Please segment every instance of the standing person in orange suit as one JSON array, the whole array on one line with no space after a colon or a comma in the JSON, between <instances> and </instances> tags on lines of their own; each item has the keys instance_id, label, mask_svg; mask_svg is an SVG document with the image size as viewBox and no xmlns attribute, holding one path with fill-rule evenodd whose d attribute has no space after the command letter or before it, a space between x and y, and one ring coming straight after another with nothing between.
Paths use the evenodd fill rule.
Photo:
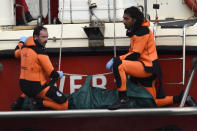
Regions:
<instances>
[{"instance_id":1,"label":"standing person in orange suit","mask_svg":"<svg viewBox=\"0 0 197 131\"><path fill-rule=\"evenodd\" d=\"M108 108L112 110L122 108L128 108L131 99L127 95L127 89L126 85L127 81L127 74L134 78L143 87L152 95L158 107L159 106L164 106L172 104L180 103L183 95L183 91L177 96L166 96L164 92L160 93L160 95L156 97L155 83L155 79L158 78L161 80L161 74L160 65L158 61L158 57L155 43L153 34L149 27L150 24L148 20L145 19L143 13L136 7L131 7L124 10L123 21L124 25L127 30L127 35L130 39L131 44L130 45L129 52L124 55L114 58L109 61L106 66L108 71L113 65L113 71L117 86L119 94L119 99L113 104ZM160 86L160 92L162 89Z\"/></svg>"},{"instance_id":2,"label":"standing person in orange suit","mask_svg":"<svg viewBox=\"0 0 197 131\"><path fill-rule=\"evenodd\" d=\"M63 77L63 72L54 70L54 67L53 67L48 55L46 54L46 50L45 46L47 42L48 38L48 32L46 28L42 26L38 26L34 29L33 36L34 37L22 37L15 50L15 57L21 59L21 64L20 81L19 79L20 87L21 91L25 94L20 97L17 101L15 105L16 108L17 102L20 104L23 103L26 94L26 96L27 96L35 98L35 104L50 108L57 110L63 110L68 109L68 101L64 94L58 90L58 89L55 85L54 87L54 82L48 82L49 79L52 79L52 81L56 81L58 79Z\"/></svg>"},{"instance_id":3,"label":"standing person in orange suit","mask_svg":"<svg viewBox=\"0 0 197 131\"><path fill-rule=\"evenodd\" d=\"M23 18L23 9L24 7L25 18L27 22L31 22L33 19L33 18L30 13L27 5L25 0L16 0L16 4L20 5L16 7L16 25L25 25L25 22Z\"/></svg>"}]
</instances>

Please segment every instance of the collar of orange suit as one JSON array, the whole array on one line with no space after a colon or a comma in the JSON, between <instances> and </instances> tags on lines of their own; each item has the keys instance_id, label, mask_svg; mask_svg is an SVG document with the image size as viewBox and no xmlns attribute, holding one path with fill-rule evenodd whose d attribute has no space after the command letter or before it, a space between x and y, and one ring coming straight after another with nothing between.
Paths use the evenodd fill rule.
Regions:
<instances>
[{"instance_id":1,"label":"collar of orange suit","mask_svg":"<svg viewBox=\"0 0 197 131\"><path fill-rule=\"evenodd\" d=\"M150 25L150 21L149 21L145 19L141 26L138 27L134 26L130 27L127 31L126 34L128 37L132 37L135 33L140 27L149 27Z\"/></svg>"},{"instance_id":2,"label":"collar of orange suit","mask_svg":"<svg viewBox=\"0 0 197 131\"><path fill-rule=\"evenodd\" d=\"M34 46L45 49L45 47L43 46L36 40L32 37L29 37L26 41L26 45L24 46Z\"/></svg>"}]
</instances>

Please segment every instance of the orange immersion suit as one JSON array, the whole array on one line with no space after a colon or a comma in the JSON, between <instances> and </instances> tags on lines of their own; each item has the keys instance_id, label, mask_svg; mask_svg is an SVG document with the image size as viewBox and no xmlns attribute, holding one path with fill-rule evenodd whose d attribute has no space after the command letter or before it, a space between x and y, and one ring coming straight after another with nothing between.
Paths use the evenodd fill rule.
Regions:
<instances>
[{"instance_id":1,"label":"orange immersion suit","mask_svg":"<svg viewBox=\"0 0 197 131\"><path fill-rule=\"evenodd\" d=\"M118 88L118 90L123 92L127 90L126 87L127 75L131 75L130 76L135 78L139 81L136 81L141 84L153 97L154 98L157 105L158 106L163 106L171 104L173 104L173 96L163 96L162 98L158 99L156 96L155 82L155 78L159 76L161 72L158 60L158 57L155 43L154 38L152 31L148 28L149 26L149 21L145 20L142 24L136 31L129 34L128 32L128 36L130 37L130 43L131 41L129 52L126 54L121 56L114 59L113 70L116 81Z\"/></svg>"},{"instance_id":2,"label":"orange immersion suit","mask_svg":"<svg viewBox=\"0 0 197 131\"><path fill-rule=\"evenodd\" d=\"M51 83L49 82L48 84L48 79L51 79L56 81L59 77L59 74L55 71L49 58L47 54L46 55L45 47L42 46L38 41L33 39L33 37L31 37L27 39L26 44L22 43L24 42L19 42L18 45L15 50L15 57L17 58L21 58L21 64L20 83L20 87L23 93L28 96L30 97L41 98L43 99L43 104L45 107L49 107L57 110L68 109L68 101L64 95Z\"/></svg>"}]
</instances>

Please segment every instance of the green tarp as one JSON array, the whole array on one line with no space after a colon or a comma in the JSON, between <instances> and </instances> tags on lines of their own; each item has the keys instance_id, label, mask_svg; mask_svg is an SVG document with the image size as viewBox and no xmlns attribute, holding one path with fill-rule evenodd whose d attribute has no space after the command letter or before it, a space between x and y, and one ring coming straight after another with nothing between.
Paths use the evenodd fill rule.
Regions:
<instances>
[{"instance_id":1,"label":"green tarp","mask_svg":"<svg viewBox=\"0 0 197 131\"><path fill-rule=\"evenodd\" d=\"M91 83L92 76L87 76L86 80L84 84L84 85L71 95L65 94L71 104L72 105L68 108L71 109L102 109L106 108L110 105L114 103L118 98L118 90L111 90L94 87L90 86L90 81ZM132 98L131 99L129 107L132 108L156 107L156 104L152 96L146 90L128 80L127 83L127 95ZM25 100L23 107L24 110L29 110L34 109L36 108L32 107L31 99L28 98L28 96Z\"/></svg>"},{"instance_id":2,"label":"green tarp","mask_svg":"<svg viewBox=\"0 0 197 131\"><path fill-rule=\"evenodd\" d=\"M110 105L114 103L118 98L118 91L116 90L100 89L102 88L91 87L90 84L92 76L87 76L85 83L79 90L69 96L69 98L72 98L72 109L97 109L106 108ZM135 84L128 80L127 85L127 94L130 98L131 97L130 107L132 108L149 107L156 107L156 104L152 96L147 90Z\"/></svg>"}]
</instances>

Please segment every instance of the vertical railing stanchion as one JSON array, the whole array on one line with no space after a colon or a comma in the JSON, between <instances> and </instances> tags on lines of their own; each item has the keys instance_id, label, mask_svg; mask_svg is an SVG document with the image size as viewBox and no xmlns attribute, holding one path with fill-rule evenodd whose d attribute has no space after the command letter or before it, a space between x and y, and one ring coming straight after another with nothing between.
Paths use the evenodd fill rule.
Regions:
<instances>
[{"instance_id":1,"label":"vertical railing stanchion","mask_svg":"<svg viewBox=\"0 0 197 131\"><path fill-rule=\"evenodd\" d=\"M192 71L187 85L186 89L185 89L183 97L181 101L180 107L184 107L187 97L188 96L192 81L194 77L196 70L197 58L193 58L192 63Z\"/></svg>"},{"instance_id":2,"label":"vertical railing stanchion","mask_svg":"<svg viewBox=\"0 0 197 131\"><path fill-rule=\"evenodd\" d=\"M48 24L51 24L51 4L50 0L48 0Z\"/></svg>"}]
</instances>

